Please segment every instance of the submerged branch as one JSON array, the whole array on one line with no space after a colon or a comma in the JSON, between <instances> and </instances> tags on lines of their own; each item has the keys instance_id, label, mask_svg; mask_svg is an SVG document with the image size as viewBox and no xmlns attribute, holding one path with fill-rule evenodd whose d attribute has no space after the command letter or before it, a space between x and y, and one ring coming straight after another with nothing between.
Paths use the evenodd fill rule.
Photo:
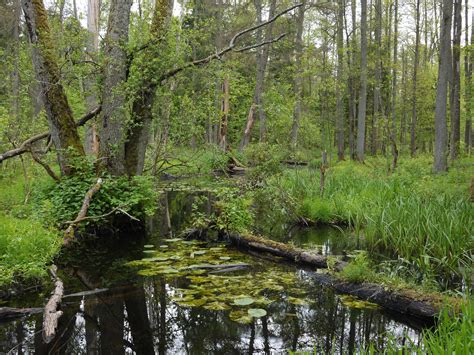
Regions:
<instances>
[{"instance_id":1,"label":"submerged branch","mask_svg":"<svg viewBox=\"0 0 474 355\"><path fill-rule=\"evenodd\" d=\"M44 309L43 322L43 330L42 334L43 340L47 345L54 338L56 333L56 329L58 325L58 321L63 313L59 308L62 298L64 291L64 286L62 281L58 278L56 273L57 269L55 265L53 265L50 270L51 275L54 281L55 287L53 292Z\"/></svg>"}]
</instances>

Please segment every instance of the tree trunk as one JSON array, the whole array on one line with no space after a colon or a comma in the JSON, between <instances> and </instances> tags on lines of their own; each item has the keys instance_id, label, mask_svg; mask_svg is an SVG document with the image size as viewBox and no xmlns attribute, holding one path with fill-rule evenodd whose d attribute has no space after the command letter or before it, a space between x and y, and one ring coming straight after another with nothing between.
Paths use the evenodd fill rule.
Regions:
<instances>
[{"instance_id":1,"label":"tree trunk","mask_svg":"<svg viewBox=\"0 0 474 355\"><path fill-rule=\"evenodd\" d=\"M260 58L257 58L258 61L257 66L257 77L255 93L255 102L257 106L259 117L259 122L260 126L259 133L259 142L265 142L266 126L266 115L264 107L262 93L263 93L265 73L269 55L270 46L266 45L258 49L261 53ZM272 36L273 22L267 26L265 34L265 41L271 40ZM276 9L276 0L271 0L268 18L270 18L274 16ZM262 1L258 0L259 4Z\"/></svg>"},{"instance_id":2,"label":"tree trunk","mask_svg":"<svg viewBox=\"0 0 474 355\"><path fill-rule=\"evenodd\" d=\"M295 97L295 101L293 113L293 120L291 132L291 145L294 149L297 145L299 126L300 125L301 111L303 88L303 71L302 64L303 42L304 17L305 11L305 5L298 7L298 13L296 21L297 31L295 41L295 64L296 70L294 80L294 86L293 88Z\"/></svg>"},{"instance_id":3,"label":"tree trunk","mask_svg":"<svg viewBox=\"0 0 474 355\"><path fill-rule=\"evenodd\" d=\"M229 107L230 103L229 101L230 97L229 88L229 79L227 75L224 79L222 86L222 95L221 118L219 130L219 145L222 150L225 151L227 150L227 144L228 146L227 137L228 123Z\"/></svg>"},{"instance_id":4,"label":"tree trunk","mask_svg":"<svg viewBox=\"0 0 474 355\"><path fill-rule=\"evenodd\" d=\"M68 101L61 83L60 71L57 63L54 44L47 18L47 13L41 0L22 0L22 6L29 37L32 47L32 52L33 64L37 80L40 83L42 98L45 108L51 135L53 141L57 151L59 164L62 174L69 175L74 171L71 165L71 158L85 155L84 150L80 140Z\"/></svg>"},{"instance_id":5,"label":"tree trunk","mask_svg":"<svg viewBox=\"0 0 474 355\"><path fill-rule=\"evenodd\" d=\"M130 16L131 0L111 0L110 7L107 31L104 41L104 54L105 58L103 80L102 103L102 115L101 125L99 133L100 139L99 144L100 156L104 167L113 175L123 175L125 172L125 149L124 147L126 138L125 125L126 118L124 85L127 75L127 54L126 45L128 42L128 35Z\"/></svg>"},{"instance_id":6,"label":"tree trunk","mask_svg":"<svg viewBox=\"0 0 474 355\"><path fill-rule=\"evenodd\" d=\"M356 159L356 146L355 141L357 113L357 100L356 77L357 67L356 63L357 43L356 28L357 30L356 5L356 0L352 0L351 3L352 34L351 44L350 59L350 94L350 114L351 112L349 127L349 141L350 159Z\"/></svg>"},{"instance_id":7,"label":"tree trunk","mask_svg":"<svg viewBox=\"0 0 474 355\"><path fill-rule=\"evenodd\" d=\"M447 106L447 97L449 76L452 69L451 62L451 31L453 4L451 0L443 0L442 7L442 16L440 36L440 52L438 78L436 98L435 119L435 139L434 162L434 171L437 173L447 171L447 124L446 120Z\"/></svg>"},{"instance_id":8,"label":"tree trunk","mask_svg":"<svg viewBox=\"0 0 474 355\"><path fill-rule=\"evenodd\" d=\"M366 117L367 86L367 0L361 0L361 22L360 26L361 30L361 54L360 77L360 91L359 96L358 119L357 144L357 157L360 162L364 161L365 155L365 139Z\"/></svg>"},{"instance_id":9,"label":"tree trunk","mask_svg":"<svg viewBox=\"0 0 474 355\"><path fill-rule=\"evenodd\" d=\"M382 0L375 0L375 17L376 15L375 27L375 83L373 99L374 101L374 112L372 120L371 149L371 155L377 155L378 122L382 117L382 96L381 92L382 88L382 60L381 51L382 41L381 37L382 25Z\"/></svg>"},{"instance_id":10,"label":"tree trunk","mask_svg":"<svg viewBox=\"0 0 474 355\"><path fill-rule=\"evenodd\" d=\"M391 120L390 137L392 149L392 155L395 156L396 150L395 144L397 135L396 132L396 116L397 94L397 89L398 57L398 0L394 0L394 41L393 58L392 81L392 87L391 110Z\"/></svg>"},{"instance_id":11,"label":"tree trunk","mask_svg":"<svg viewBox=\"0 0 474 355\"><path fill-rule=\"evenodd\" d=\"M344 75L343 71L344 69L344 56L343 28L345 5L345 0L338 0L337 19L337 56L338 60L337 65L337 84L336 121L337 149L338 147L338 160L344 160L344 145L345 141L344 128L344 116L345 116L343 99Z\"/></svg>"},{"instance_id":12,"label":"tree trunk","mask_svg":"<svg viewBox=\"0 0 474 355\"><path fill-rule=\"evenodd\" d=\"M407 131L406 127L407 123L407 108L406 110L407 102L407 61L405 49L406 48L402 47L402 102L403 102L402 106L402 110L400 126L400 142L403 147L406 142L406 135Z\"/></svg>"},{"instance_id":13,"label":"tree trunk","mask_svg":"<svg viewBox=\"0 0 474 355\"><path fill-rule=\"evenodd\" d=\"M88 0L87 27L88 32L87 47L87 55L90 60L96 60L99 47L99 23L100 13L99 0ZM85 146L86 153L91 154L98 155L99 147L98 135L97 134L96 120L94 119L86 128L84 148ZM86 105L89 112L98 105L98 101L96 89L96 80L90 76L87 76L84 82L84 86L86 93Z\"/></svg>"},{"instance_id":14,"label":"tree trunk","mask_svg":"<svg viewBox=\"0 0 474 355\"><path fill-rule=\"evenodd\" d=\"M419 53L420 31L420 0L416 0L416 9L415 18L416 25L415 34L415 53L413 77L412 107L412 117L410 135L410 147L411 157L415 156L416 152L416 136L417 114L417 98L416 100L417 92L417 77L419 62Z\"/></svg>"},{"instance_id":15,"label":"tree trunk","mask_svg":"<svg viewBox=\"0 0 474 355\"><path fill-rule=\"evenodd\" d=\"M467 152L470 153L470 149L473 143L472 136L472 115L471 117L473 103L472 100L472 92L473 88L472 81L472 73L474 62L474 8L472 12L471 31L471 48L465 52L464 62L465 68L465 103L466 107L465 138L465 147ZM465 43L466 47L469 46L468 21L468 0L466 0L465 5Z\"/></svg>"},{"instance_id":16,"label":"tree trunk","mask_svg":"<svg viewBox=\"0 0 474 355\"><path fill-rule=\"evenodd\" d=\"M454 0L454 7L453 30L453 38L452 82L450 100L451 128L450 151L451 159L456 159L459 153L460 133L460 68L461 64L460 60L461 50L461 42L462 20L461 12L462 4L462 0Z\"/></svg>"},{"instance_id":17,"label":"tree trunk","mask_svg":"<svg viewBox=\"0 0 474 355\"><path fill-rule=\"evenodd\" d=\"M125 161L126 171L129 176L142 174L144 167L146 148L148 144L150 135L150 127L153 116L152 113L155 97L157 82L152 80L153 78L143 77L139 86L139 90L135 95L132 105L132 123L128 129L127 134L127 140L125 144ZM151 41L159 42L164 36L165 30L170 19L173 5L173 0L158 0L155 4L155 8L151 28ZM144 63L145 68L151 61L154 56L158 56L157 49L158 43L153 43L144 54Z\"/></svg>"}]
</instances>

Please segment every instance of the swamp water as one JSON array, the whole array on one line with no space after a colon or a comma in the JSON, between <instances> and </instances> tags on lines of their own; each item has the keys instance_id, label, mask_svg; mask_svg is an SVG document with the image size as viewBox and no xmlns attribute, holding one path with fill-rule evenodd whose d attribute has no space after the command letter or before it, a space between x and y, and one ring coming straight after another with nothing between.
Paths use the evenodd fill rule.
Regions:
<instances>
[{"instance_id":1,"label":"swamp water","mask_svg":"<svg viewBox=\"0 0 474 355\"><path fill-rule=\"evenodd\" d=\"M160 212L148 222L149 236L145 238L141 232L125 241L118 239L88 250L77 250L60 258L60 276L65 284L64 313L60 320L56 338L49 344L44 344L41 337L42 314L6 323L0 324L0 353L25 354L29 353L96 354L285 354L291 350L324 353L354 353L371 345L381 350L388 341L403 343L419 341L421 326L412 320L388 313L372 304L337 295L330 289L316 284L311 277L315 271L302 269L274 259L270 260L233 249L221 243L206 243L181 239L175 236L189 221L195 199L208 193L193 194L182 193L165 193ZM302 245L310 245L313 250L321 245L323 254L334 249L339 253L337 239L344 237L339 231L329 230L315 231L293 230L292 240ZM9 301L8 307L42 307L48 294L24 295ZM209 210L209 206L202 206L204 210Z\"/></svg>"}]
</instances>

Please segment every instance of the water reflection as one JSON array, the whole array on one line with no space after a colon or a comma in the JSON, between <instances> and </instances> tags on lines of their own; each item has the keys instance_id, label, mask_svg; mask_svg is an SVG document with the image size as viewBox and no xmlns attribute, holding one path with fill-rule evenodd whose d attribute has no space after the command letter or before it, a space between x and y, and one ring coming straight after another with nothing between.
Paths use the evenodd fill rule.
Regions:
<instances>
[{"instance_id":1,"label":"water reflection","mask_svg":"<svg viewBox=\"0 0 474 355\"><path fill-rule=\"evenodd\" d=\"M134 260L142 257L143 245L150 242L128 236L127 242L111 242L112 246L95 246L73 255L64 255L65 263L61 272L67 293L106 288L105 292L64 299L64 314L60 319L57 335L50 344L44 344L41 334L42 314L0 325L0 353L25 354L249 354L272 354L285 353L290 350L315 351L319 353L355 353L371 344L381 351L391 338L401 343L418 341L420 325L412 324L408 325L379 310L360 310L347 307L333 291L314 283L311 278L311 272L285 266L279 266L295 273L303 282L307 304L296 305L287 301L284 290L280 299L267 307L268 315L258 319L247 325L234 322L229 317L229 311L213 311L198 307L188 308L182 307L171 301L178 288L187 288L190 282L184 278L140 277L122 265L128 260ZM191 206L195 197L180 198L174 193L165 193L158 214L147 223L155 239L170 235L185 226L191 214ZM10 306L22 307L43 306L45 297L40 295L33 298L26 296L11 301ZM210 213L210 202L203 202L201 208ZM208 193L202 192L204 196L211 197Z\"/></svg>"}]
</instances>

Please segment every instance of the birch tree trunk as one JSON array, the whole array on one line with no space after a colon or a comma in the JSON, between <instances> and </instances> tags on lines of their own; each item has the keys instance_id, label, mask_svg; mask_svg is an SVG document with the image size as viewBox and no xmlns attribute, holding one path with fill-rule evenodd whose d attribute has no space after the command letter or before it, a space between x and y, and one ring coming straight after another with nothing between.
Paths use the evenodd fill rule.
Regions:
<instances>
[{"instance_id":1,"label":"birch tree trunk","mask_svg":"<svg viewBox=\"0 0 474 355\"><path fill-rule=\"evenodd\" d=\"M451 31L453 4L451 0L443 0L442 5L442 14L440 36L440 49L439 66L437 86L435 117L435 138L434 161L434 172L437 173L447 171L447 122L446 118L447 110L447 99L449 75L452 69L451 62Z\"/></svg>"},{"instance_id":2,"label":"birch tree trunk","mask_svg":"<svg viewBox=\"0 0 474 355\"><path fill-rule=\"evenodd\" d=\"M60 71L57 62L56 54L46 12L42 0L22 0L22 6L29 38L32 45L32 59L37 81L40 83L42 100L44 104L51 136L57 152L61 173L65 175L69 175L73 173L73 169L71 165L71 158L85 155L84 150L79 137L70 107L61 82Z\"/></svg>"},{"instance_id":3,"label":"birch tree trunk","mask_svg":"<svg viewBox=\"0 0 474 355\"><path fill-rule=\"evenodd\" d=\"M360 88L359 97L357 141L357 159L362 162L365 157L365 140L366 118L367 85L367 0L361 0L361 21L360 25L361 31L361 53L360 76Z\"/></svg>"}]
</instances>

